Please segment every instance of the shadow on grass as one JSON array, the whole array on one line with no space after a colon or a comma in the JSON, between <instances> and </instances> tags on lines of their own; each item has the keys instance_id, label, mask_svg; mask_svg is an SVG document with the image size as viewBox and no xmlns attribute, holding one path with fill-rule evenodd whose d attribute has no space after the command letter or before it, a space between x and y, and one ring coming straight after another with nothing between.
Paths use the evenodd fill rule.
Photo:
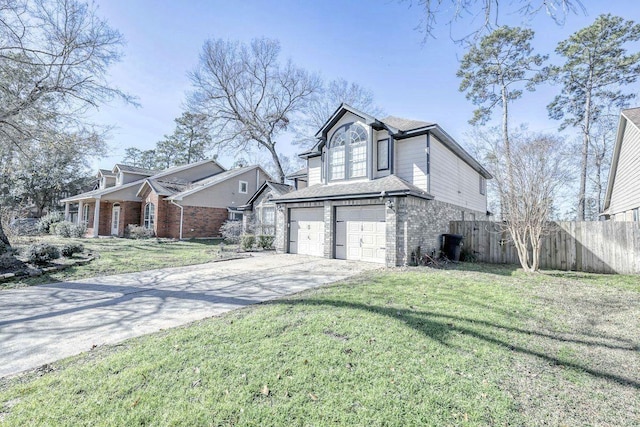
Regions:
<instances>
[{"instance_id":1,"label":"shadow on grass","mask_svg":"<svg viewBox=\"0 0 640 427\"><path fill-rule=\"evenodd\" d=\"M638 353L638 348L632 345L626 346L613 346L605 342L567 339L531 330L526 330L462 316L448 315L434 312L387 307L335 300L310 298L312 299L282 299L269 302L269 304L320 306L327 306L365 311L400 321L431 339L435 340L446 346L452 346L447 341L450 334L454 332L469 336L520 354L534 356L543 360L550 364L572 368L585 372L595 377L614 382L624 386L640 389L640 383L637 379L627 378L592 368L576 362L563 360L548 354L511 343L506 340L472 328L473 325L481 325L498 330L519 334L526 338L534 336L538 336L542 338L591 346L599 346L611 349L627 351L634 353ZM463 326L456 325L452 322L462 323Z\"/></svg>"},{"instance_id":2,"label":"shadow on grass","mask_svg":"<svg viewBox=\"0 0 640 427\"><path fill-rule=\"evenodd\" d=\"M444 268L448 270L454 270L484 273L505 276L512 276L520 270L521 270L519 265L511 264L493 264L474 262L461 262L448 264Z\"/></svg>"}]
</instances>

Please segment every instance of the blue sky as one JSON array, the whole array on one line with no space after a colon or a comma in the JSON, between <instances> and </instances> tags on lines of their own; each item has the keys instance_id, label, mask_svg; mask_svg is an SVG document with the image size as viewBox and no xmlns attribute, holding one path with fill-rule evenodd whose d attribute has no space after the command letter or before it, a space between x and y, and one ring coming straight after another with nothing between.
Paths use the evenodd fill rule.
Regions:
<instances>
[{"instance_id":1,"label":"blue sky","mask_svg":"<svg viewBox=\"0 0 640 427\"><path fill-rule=\"evenodd\" d=\"M110 143L110 156L93 162L94 167L110 168L122 159L126 147L148 149L174 129L174 118L180 115L187 90L190 86L187 73L196 66L203 42L209 38L222 38L247 42L256 37L274 38L281 42L283 61L289 58L296 64L329 80L340 78L355 82L373 91L376 103L389 114L402 117L437 122L464 146L474 106L458 90L459 80L455 75L465 50L453 42L444 15L435 37L422 44L423 34L415 29L420 25L421 9L407 1L380 0L358 1L303 1L287 0L271 1L245 0L239 1L97 0L100 15L125 36L127 43L123 60L111 69L112 82L121 89L138 97L141 108L114 103L101 107L92 118L101 123L115 126ZM640 4L636 1L592 1L582 1L588 14L568 15L565 25L559 26L543 13L527 21L505 9L500 24L531 26L536 32L534 45L538 53L552 53L557 43L579 29L591 24L600 13L610 13L630 19L640 19ZM528 123L531 130L554 132L559 124L547 118L546 106L558 91L558 87L542 86L533 94L528 93L512 107L513 124ZM454 34L459 35L475 24L471 16L453 27ZM290 136L285 134L279 143L283 152L293 154L300 149L290 146ZM234 159L224 156L221 162L229 167Z\"/></svg>"}]
</instances>

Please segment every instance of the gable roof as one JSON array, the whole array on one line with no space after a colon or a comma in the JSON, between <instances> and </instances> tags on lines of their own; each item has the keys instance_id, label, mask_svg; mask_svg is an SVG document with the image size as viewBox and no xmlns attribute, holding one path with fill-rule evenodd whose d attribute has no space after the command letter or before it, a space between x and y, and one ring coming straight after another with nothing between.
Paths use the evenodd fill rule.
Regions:
<instances>
[{"instance_id":1,"label":"gable roof","mask_svg":"<svg viewBox=\"0 0 640 427\"><path fill-rule=\"evenodd\" d=\"M335 125L342 116L348 112L363 118L366 124L370 125L377 130L381 130L386 129L392 136L395 140L399 140L432 133L442 142L445 147L452 151L486 179L490 179L494 177L474 158L465 150L446 132L436 123L401 118L393 116L389 116L384 119L378 119L360 111L343 103L338 108L316 134L318 141L313 148L300 154L299 157L304 158L316 157L321 155L321 150L326 142L326 131Z\"/></svg>"},{"instance_id":2,"label":"gable roof","mask_svg":"<svg viewBox=\"0 0 640 427\"><path fill-rule=\"evenodd\" d=\"M270 178L270 176L258 165L247 166L226 171L198 181L191 183L188 188L183 191L174 194L167 198L167 200L182 200L183 198L221 183L251 170L258 169L265 175Z\"/></svg>"},{"instance_id":3,"label":"gable roof","mask_svg":"<svg viewBox=\"0 0 640 427\"><path fill-rule=\"evenodd\" d=\"M286 184L283 184L271 181L265 181L252 196L247 202L244 206L247 206L252 204L266 188L269 188L278 196L286 194L294 190L294 187Z\"/></svg>"},{"instance_id":4,"label":"gable roof","mask_svg":"<svg viewBox=\"0 0 640 427\"><path fill-rule=\"evenodd\" d=\"M390 175L383 178L372 180L342 183L329 185L318 184L272 198L277 203L300 201L311 201L328 200L398 196L403 196L410 195L425 199L433 199L433 196L426 192L395 175Z\"/></svg>"},{"instance_id":5,"label":"gable roof","mask_svg":"<svg viewBox=\"0 0 640 427\"><path fill-rule=\"evenodd\" d=\"M114 177L117 175L111 170L103 169L99 169L99 171L97 175L98 176L102 175L106 177Z\"/></svg>"},{"instance_id":6,"label":"gable roof","mask_svg":"<svg viewBox=\"0 0 640 427\"><path fill-rule=\"evenodd\" d=\"M603 208L603 214L605 214L610 207L612 193L615 181L622 143L623 138L628 121L629 122L638 129L640 129L640 107L623 110L622 109L618 126L609 175Z\"/></svg>"},{"instance_id":7,"label":"gable roof","mask_svg":"<svg viewBox=\"0 0 640 427\"><path fill-rule=\"evenodd\" d=\"M135 174L151 176L159 172L160 171L148 169L135 166L123 164L116 164L112 170L114 174L116 169L117 169L123 172Z\"/></svg>"},{"instance_id":8,"label":"gable roof","mask_svg":"<svg viewBox=\"0 0 640 427\"><path fill-rule=\"evenodd\" d=\"M308 174L308 168L306 167L297 171L286 176L287 179L295 179L306 178Z\"/></svg>"},{"instance_id":9,"label":"gable roof","mask_svg":"<svg viewBox=\"0 0 640 427\"><path fill-rule=\"evenodd\" d=\"M86 199L100 199L102 196L117 192L135 186L140 185L141 180L137 180L130 183L118 186L114 186L103 189L94 190L69 197L60 200L59 203L78 201Z\"/></svg>"}]
</instances>

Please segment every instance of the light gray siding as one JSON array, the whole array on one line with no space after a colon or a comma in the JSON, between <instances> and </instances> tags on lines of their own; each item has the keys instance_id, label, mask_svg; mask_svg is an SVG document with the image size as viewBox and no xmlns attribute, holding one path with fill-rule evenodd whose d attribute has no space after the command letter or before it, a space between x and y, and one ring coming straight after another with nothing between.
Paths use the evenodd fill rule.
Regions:
<instances>
[{"instance_id":1,"label":"light gray siding","mask_svg":"<svg viewBox=\"0 0 640 427\"><path fill-rule=\"evenodd\" d=\"M187 196L182 200L177 203L187 206L216 207L223 208L238 206L245 204L250 198L265 181L268 177L261 169L255 168L238 175L230 178L222 182ZM239 193L240 181L245 181L248 185L247 193Z\"/></svg>"},{"instance_id":2,"label":"light gray siding","mask_svg":"<svg viewBox=\"0 0 640 427\"><path fill-rule=\"evenodd\" d=\"M223 172L219 165L213 162L206 162L206 163L190 167L184 170L174 172L163 175L157 179L178 182L192 182L206 178L214 175Z\"/></svg>"},{"instance_id":3,"label":"light gray siding","mask_svg":"<svg viewBox=\"0 0 640 427\"><path fill-rule=\"evenodd\" d=\"M431 163L430 167L431 179L431 187L430 192L437 200L463 207L471 210L485 212L487 206L486 195L480 194L480 174L450 150L443 145L437 138L431 135Z\"/></svg>"},{"instance_id":4,"label":"light gray siding","mask_svg":"<svg viewBox=\"0 0 640 427\"><path fill-rule=\"evenodd\" d=\"M426 135L396 141L395 145L396 149L395 174L399 177L403 179L425 191L429 191L427 183L426 144Z\"/></svg>"},{"instance_id":5,"label":"light gray siding","mask_svg":"<svg viewBox=\"0 0 640 427\"><path fill-rule=\"evenodd\" d=\"M611 193L611 197L609 210L612 214L616 214L640 207L640 131L631 121L627 121L621 144L617 168ZM633 215L616 215L615 220L633 220Z\"/></svg>"},{"instance_id":6,"label":"light gray siding","mask_svg":"<svg viewBox=\"0 0 640 427\"><path fill-rule=\"evenodd\" d=\"M308 159L308 184L309 186L321 183L321 157L318 156Z\"/></svg>"}]
</instances>

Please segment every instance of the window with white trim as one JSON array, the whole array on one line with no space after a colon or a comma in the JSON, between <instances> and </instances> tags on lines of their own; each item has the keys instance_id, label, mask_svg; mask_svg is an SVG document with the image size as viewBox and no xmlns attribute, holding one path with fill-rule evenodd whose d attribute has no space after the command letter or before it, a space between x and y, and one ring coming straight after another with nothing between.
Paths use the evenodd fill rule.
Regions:
<instances>
[{"instance_id":1,"label":"window with white trim","mask_svg":"<svg viewBox=\"0 0 640 427\"><path fill-rule=\"evenodd\" d=\"M332 136L329 143L329 180L331 181L362 177L367 176L367 133L364 127L358 124L353 123L344 125L337 129Z\"/></svg>"},{"instance_id":2,"label":"window with white trim","mask_svg":"<svg viewBox=\"0 0 640 427\"><path fill-rule=\"evenodd\" d=\"M83 207L82 220L85 225L89 223L90 207L87 203Z\"/></svg>"},{"instance_id":3,"label":"window with white trim","mask_svg":"<svg viewBox=\"0 0 640 427\"><path fill-rule=\"evenodd\" d=\"M389 169L389 138L385 138L387 139L382 139L377 141L377 170L380 171Z\"/></svg>"},{"instance_id":4,"label":"window with white trim","mask_svg":"<svg viewBox=\"0 0 640 427\"><path fill-rule=\"evenodd\" d=\"M479 179L479 191L481 195L485 195L486 193L486 179L482 176L480 174Z\"/></svg>"},{"instance_id":5,"label":"window with white trim","mask_svg":"<svg viewBox=\"0 0 640 427\"><path fill-rule=\"evenodd\" d=\"M248 192L248 182L244 181L239 181L239 193L243 194L247 194Z\"/></svg>"},{"instance_id":6,"label":"window with white trim","mask_svg":"<svg viewBox=\"0 0 640 427\"><path fill-rule=\"evenodd\" d=\"M152 203L147 203L144 208L144 222L143 224L144 228L148 229L152 229L154 228L155 218L155 205Z\"/></svg>"}]
</instances>

